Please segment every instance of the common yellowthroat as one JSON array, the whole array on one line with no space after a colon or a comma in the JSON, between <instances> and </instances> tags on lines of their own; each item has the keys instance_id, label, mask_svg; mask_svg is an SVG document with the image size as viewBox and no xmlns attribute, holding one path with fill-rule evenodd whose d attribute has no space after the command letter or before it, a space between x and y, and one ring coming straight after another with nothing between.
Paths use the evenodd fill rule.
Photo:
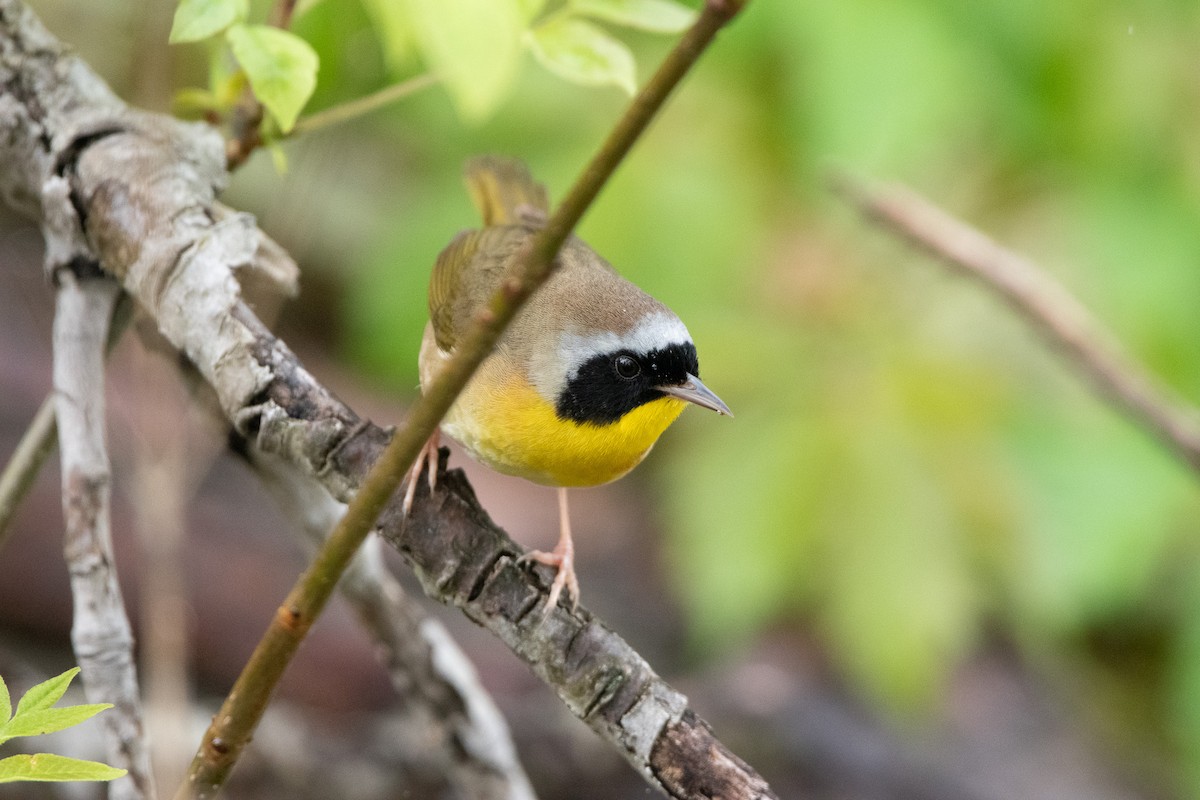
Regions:
<instances>
[{"instance_id":1,"label":"common yellowthroat","mask_svg":"<svg viewBox=\"0 0 1200 800\"><path fill-rule=\"evenodd\" d=\"M444 418L440 430L462 445L474 459L498 471L559 488L560 539L552 552L533 551L525 557L557 568L545 610L553 609L564 587L575 603L579 597L565 488L604 484L623 476L644 459L660 435L690 403L731 416L728 407L700 381L696 349L686 327L672 311L628 281L578 238L570 237L559 252L557 269L518 314ZM547 219L548 196L520 161L484 156L468 163L464 177L485 227L460 233L437 257L429 286L429 316L420 353L420 383L424 388L453 352L480 307L492 297L520 252ZM436 433L410 473L404 508L410 508L416 481L425 461L430 462L429 486L434 487L437 441Z\"/></svg>"}]
</instances>

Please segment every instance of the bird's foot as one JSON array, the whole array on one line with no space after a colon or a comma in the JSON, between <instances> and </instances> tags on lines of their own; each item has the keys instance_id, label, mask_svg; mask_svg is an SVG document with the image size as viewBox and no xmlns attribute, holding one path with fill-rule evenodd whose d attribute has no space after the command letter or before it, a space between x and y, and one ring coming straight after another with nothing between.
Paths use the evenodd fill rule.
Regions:
<instances>
[{"instance_id":1,"label":"bird's foot","mask_svg":"<svg viewBox=\"0 0 1200 800\"><path fill-rule=\"evenodd\" d=\"M438 452L440 441L439 433L436 429L420 450L406 477L406 487L402 505L403 516L407 517L411 509L415 493L415 489L423 468L428 467L428 484L431 495L437 486Z\"/></svg>"},{"instance_id":2,"label":"bird's foot","mask_svg":"<svg viewBox=\"0 0 1200 800\"><path fill-rule=\"evenodd\" d=\"M560 596L565 590L571 601L571 610L575 611L578 605L579 595L579 586L574 567L574 550L572 541L568 538L560 541L553 551L529 551L518 560L522 562L533 561L555 567L557 571L542 613L543 618L549 615L557 605Z\"/></svg>"}]
</instances>

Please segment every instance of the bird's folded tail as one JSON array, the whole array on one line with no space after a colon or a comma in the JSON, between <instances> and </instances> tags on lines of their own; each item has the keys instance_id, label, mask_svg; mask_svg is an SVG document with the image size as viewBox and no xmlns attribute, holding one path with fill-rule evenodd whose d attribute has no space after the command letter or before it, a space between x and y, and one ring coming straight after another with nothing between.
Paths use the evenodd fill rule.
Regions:
<instances>
[{"instance_id":1,"label":"bird's folded tail","mask_svg":"<svg viewBox=\"0 0 1200 800\"><path fill-rule=\"evenodd\" d=\"M470 160L465 167L465 179L473 201L482 216L485 225L518 224L545 217L549 210L549 201L545 187L533 179L524 163L516 159L493 156L482 156Z\"/></svg>"}]
</instances>

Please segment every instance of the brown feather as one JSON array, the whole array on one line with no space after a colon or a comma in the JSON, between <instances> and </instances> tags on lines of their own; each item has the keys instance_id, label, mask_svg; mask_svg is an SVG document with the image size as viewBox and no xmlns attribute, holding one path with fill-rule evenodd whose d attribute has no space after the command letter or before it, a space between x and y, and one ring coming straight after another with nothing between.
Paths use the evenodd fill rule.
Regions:
<instances>
[{"instance_id":1,"label":"brown feather","mask_svg":"<svg viewBox=\"0 0 1200 800\"><path fill-rule=\"evenodd\" d=\"M494 295L520 249L541 226L537 215L548 208L545 188L533 181L526 167L518 161L489 156L471 160L465 170L468 185L487 227L460 233L439 255L432 272L429 290L430 319L436 345L445 353L452 353L459 336L470 327L474 313ZM557 270L521 311L498 345L498 351L526 376L536 354L556 353L558 336L567 331L580 335L608 331L620 334L631 330L647 313L668 312L665 306L619 275L604 259L576 237L570 237L559 252Z\"/></svg>"},{"instance_id":2,"label":"brown feather","mask_svg":"<svg viewBox=\"0 0 1200 800\"><path fill-rule=\"evenodd\" d=\"M529 220L530 216L545 216L549 211L548 197L545 187L533 179L526 166L521 161L495 156L482 156L470 160L465 167L464 176L473 201L482 217L485 226L519 224Z\"/></svg>"}]
</instances>

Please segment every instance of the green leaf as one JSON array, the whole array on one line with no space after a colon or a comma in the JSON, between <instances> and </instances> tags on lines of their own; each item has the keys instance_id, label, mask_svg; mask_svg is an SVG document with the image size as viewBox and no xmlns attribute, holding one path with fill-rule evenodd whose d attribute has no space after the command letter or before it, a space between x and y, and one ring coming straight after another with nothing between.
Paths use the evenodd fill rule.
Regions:
<instances>
[{"instance_id":1,"label":"green leaf","mask_svg":"<svg viewBox=\"0 0 1200 800\"><path fill-rule=\"evenodd\" d=\"M49 679L30 688L19 701L15 716L19 717L30 712L52 707L63 695L73 679L80 671L80 667L74 667L59 675Z\"/></svg>"},{"instance_id":2,"label":"green leaf","mask_svg":"<svg viewBox=\"0 0 1200 800\"><path fill-rule=\"evenodd\" d=\"M546 0L516 0L516 4L523 20L528 23L534 19L542 10L546 4Z\"/></svg>"},{"instance_id":3,"label":"green leaf","mask_svg":"<svg viewBox=\"0 0 1200 800\"><path fill-rule=\"evenodd\" d=\"M19 781L109 781L124 776L127 770L114 768L104 764L51 754L26 754L0 759L0 783Z\"/></svg>"},{"instance_id":4,"label":"green leaf","mask_svg":"<svg viewBox=\"0 0 1200 800\"><path fill-rule=\"evenodd\" d=\"M568 17L557 17L533 30L530 39L533 54L548 70L571 82L587 85L615 84L632 95L636 90L635 65L633 55L625 45L591 23Z\"/></svg>"},{"instance_id":5,"label":"green leaf","mask_svg":"<svg viewBox=\"0 0 1200 800\"><path fill-rule=\"evenodd\" d=\"M217 34L234 24L247 19L249 0L181 0L175 14L169 38L169 43L183 43L204 40Z\"/></svg>"},{"instance_id":6,"label":"green leaf","mask_svg":"<svg viewBox=\"0 0 1200 800\"><path fill-rule=\"evenodd\" d=\"M0 677L0 724L6 723L12 714L12 709L10 695L7 687L2 677Z\"/></svg>"},{"instance_id":7,"label":"green leaf","mask_svg":"<svg viewBox=\"0 0 1200 800\"><path fill-rule=\"evenodd\" d=\"M204 89L191 87L178 90L172 99L172 111L176 114L200 114L218 108L218 99L214 93Z\"/></svg>"},{"instance_id":8,"label":"green leaf","mask_svg":"<svg viewBox=\"0 0 1200 800\"><path fill-rule=\"evenodd\" d=\"M470 119L482 119L504 99L514 80L520 56L520 36L525 26L515 0L408 0L418 45L433 71L443 79L461 115Z\"/></svg>"},{"instance_id":9,"label":"green leaf","mask_svg":"<svg viewBox=\"0 0 1200 800\"><path fill-rule=\"evenodd\" d=\"M309 44L295 34L266 25L237 25L227 30L226 35L235 57L244 71L256 96L277 120L282 131L286 133L292 129L299 114L315 89L319 57Z\"/></svg>"},{"instance_id":10,"label":"green leaf","mask_svg":"<svg viewBox=\"0 0 1200 800\"><path fill-rule=\"evenodd\" d=\"M86 704L59 708L45 708L24 712L19 711L13 718L0 728L0 737L9 738L47 734L68 728L85 721L101 711L112 707L111 704Z\"/></svg>"},{"instance_id":11,"label":"green leaf","mask_svg":"<svg viewBox=\"0 0 1200 800\"><path fill-rule=\"evenodd\" d=\"M694 23L697 13L692 9L670 0L571 0L570 7L577 13L616 24L656 33L679 33Z\"/></svg>"},{"instance_id":12,"label":"green leaf","mask_svg":"<svg viewBox=\"0 0 1200 800\"><path fill-rule=\"evenodd\" d=\"M393 69L398 68L408 57L412 51L414 43L412 16L406 3L395 0L362 0L363 6L370 17L382 43L385 57L389 66Z\"/></svg>"}]
</instances>

